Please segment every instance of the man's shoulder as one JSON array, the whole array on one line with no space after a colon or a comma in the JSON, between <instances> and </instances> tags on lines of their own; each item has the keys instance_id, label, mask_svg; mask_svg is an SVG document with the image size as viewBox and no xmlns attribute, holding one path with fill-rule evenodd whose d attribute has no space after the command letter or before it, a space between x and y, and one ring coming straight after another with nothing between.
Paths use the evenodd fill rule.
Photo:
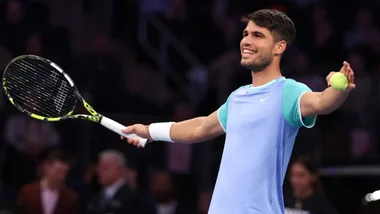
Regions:
<instances>
[{"instance_id":1,"label":"man's shoulder","mask_svg":"<svg viewBox=\"0 0 380 214\"><path fill-rule=\"evenodd\" d=\"M23 192L24 192L27 191L25 192L35 191L40 189L40 181L34 181L36 182L29 183L22 186L20 190Z\"/></svg>"},{"instance_id":2,"label":"man's shoulder","mask_svg":"<svg viewBox=\"0 0 380 214\"><path fill-rule=\"evenodd\" d=\"M137 197L137 192L132 189L127 183L126 183L121 186L120 187L115 193L114 198L133 198Z\"/></svg>"},{"instance_id":3,"label":"man's shoulder","mask_svg":"<svg viewBox=\"0 0 380 214\"><path fill-rule=\"evenodd\" d=\"M63 186L62 193L62 194L66 195L64 197L71 201L76 201L78 200L78 196L76 192L72 189L66 186L64 188Z\"/></svg>"},{"instance_id":4,"label":"man's shoulder","mask_svg":"<svg viewBox=\"0 0 380 214\"><path fill-rule=\"evenodd\" d=\"M250 84L245 84L247 85L243 85L237 88L233 91L232 91L231 95L232 95L237 92L242 91L246 91L248 88L249 90Z\"/></svg>"},{"instance_id":5,"label":"man's shoulder","mask_svg":"<svg viewBox=\"0 0 380 214\"><path fill-rule=\"evenodd\" d=\"M285 79L284 88L288 89L289 88L310 88L305 84L303 83L290 78L287 78Z\"/></svg>"},{"instance_id":6,"label":"man's shoulder","mask_svg":"<svg viewBox=\"0 0 380 214\"><path fill-rule=\"evenodd\" d=\"M40 188L40 182L34 182L32 183L26 184L22 186L21 187L18 194L18 197L24 201L25 200L29 200L34 198L39 194Z\"/></svg>"}]
</instances>

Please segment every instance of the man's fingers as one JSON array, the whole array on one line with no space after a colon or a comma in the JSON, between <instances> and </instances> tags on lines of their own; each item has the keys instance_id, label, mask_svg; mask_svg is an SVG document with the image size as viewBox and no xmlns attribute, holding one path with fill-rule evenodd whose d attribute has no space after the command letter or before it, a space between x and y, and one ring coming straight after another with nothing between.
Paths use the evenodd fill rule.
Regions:
<instances>
[{"instance_id":1,"label":"man's fingers","mask_svg":"<svg viewBox=\"0 0 380 214\"><path fill-rule=\"evenodd\" d=\"M349 70L350 68L351 70L350 65L348 62L344 61L343 64L343 68L342 66L341 72L347 76L349 75Z\"/></svg>"},{"instance_id":2,"label":"man's fingers","mask_svg":"<svg viewBox=\"0 0 380 214\"><path fill-rule=\"evenodd\" d=\"M354 73L352 70L349 75L350 81L351 82L353 83L354 81Z\"/></svg>"},{"instance_id":3,"label":"man's fingers","mask_svg":"<svg viewBox=\"0 0 380 214\"><path fill-rule=\"evenodd\" d=\"M330 72L328 76L326 78L327 85L330 86L330 79L333 74L337 72L332 72L334 71Z\"/></svg>"},{"instance_id":4,"label":"man's fingers","mask_svg":"<svg viewBox=\"0 0 380 214\"><path fill-rule=\"evenodd\" d=\"M127 127L121 131L124 133L129 134L134 132L134 126L129 126Z\"/></svg>"}]
</instances>

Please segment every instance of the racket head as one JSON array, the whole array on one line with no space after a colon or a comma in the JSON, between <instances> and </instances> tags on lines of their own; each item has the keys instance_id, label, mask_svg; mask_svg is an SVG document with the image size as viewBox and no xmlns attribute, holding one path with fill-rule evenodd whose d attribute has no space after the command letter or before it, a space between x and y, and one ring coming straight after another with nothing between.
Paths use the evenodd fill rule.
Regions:
<instances>
[{"instance_id":1,"label":"racket head","mask_svg":"<svg viewBox=\"0 0 380 214\"><path fill-rule=\"evenodd\" d=\"M77 103L77 101L82 99L71 78L57 65L49 60L39 56L31 55L23 55L13 59L12 61L8 63L3 74L3 86L5 94L12 104L19 110L36 119L48 121L58 121L67 118L73 113Z\"/></svg>"}]
</instances>

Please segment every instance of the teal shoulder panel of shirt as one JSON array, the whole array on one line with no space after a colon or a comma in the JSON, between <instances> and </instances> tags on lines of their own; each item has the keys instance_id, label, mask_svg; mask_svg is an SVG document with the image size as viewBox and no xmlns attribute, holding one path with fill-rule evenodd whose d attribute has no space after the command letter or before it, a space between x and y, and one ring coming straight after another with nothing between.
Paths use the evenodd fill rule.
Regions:
<instances>
[{"instance_id":1,"label":"teal shoulder panel of shirt","mask_svg":"<svg viewBox=\"0 0 380 214\"><path fill-rule=\"evenodd\" d=\"M316 116L305 118L302 117L300 106L301 97L304 93L313 91L309 87L302 83L296 81L292 79L286 79L286 83L285 81L282 92L282 112L286 120L292 127L299 128L303 126L307 128L312 128L315 124L316 120Z\"/></svg>"},{"instance_id":2,"label":"teal shoulder panel of shirt","mask_svg":"<svg viewBox=\"0 0 380 214\"><path fill-rule=\"evenodd\" d=\"M227 123L228 113L228 103L231 97L237 89L231 93L224 104L218 109L217 114L219 122L225 132L226 132ZM240 88L244 87L248 87L246 86L241 86Z\"/></svg>"}]
</instances>

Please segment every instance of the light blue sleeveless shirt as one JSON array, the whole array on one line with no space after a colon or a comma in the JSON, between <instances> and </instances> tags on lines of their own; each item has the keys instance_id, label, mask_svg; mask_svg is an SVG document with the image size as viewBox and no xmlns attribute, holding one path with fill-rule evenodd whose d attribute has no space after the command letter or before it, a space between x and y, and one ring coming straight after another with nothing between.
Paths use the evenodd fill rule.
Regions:
<instances>
[{"instance_id":1,"label":"light blue sleeveless shirt","mask_svg":"<svg viewBox=\"0 0 380 214\"><path fill-rule=\"evenodd\" d=\"M317 117L302 118L300 110L300 97L306 92L312 91L307 86L294 80L281 77L265 85L258 87L253 87L249 85L240 87L229 96L226 103L218 109L218 119L226 133L226 140L218 176L208 214L284 214L284 209L282 187L287 168L297 133L300 127L304 126L310 128L314 126Z\"/></svg>"}]
</instances>

